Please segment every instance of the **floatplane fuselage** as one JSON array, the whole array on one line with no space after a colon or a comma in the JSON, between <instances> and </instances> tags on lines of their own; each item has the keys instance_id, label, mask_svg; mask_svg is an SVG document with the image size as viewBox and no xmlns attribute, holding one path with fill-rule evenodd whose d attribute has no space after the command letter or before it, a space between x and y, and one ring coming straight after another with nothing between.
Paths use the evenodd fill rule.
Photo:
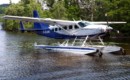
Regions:
<instances>
[{"instance_id":1,"label":"floatplane fuselage","mask_svg":"<svg viewBox=\"0 0 130 80\"><path fill-rule=\"evenodd\" d=\"M52 38L61 39L68 39L77 37L80 38L88 36L90 37L103 35L107 33L107 31L109 31L113 28L111 28L106 25L89 25L89 24L87 25L84 23L80 21L76 21L75 24L64 25L60 26L62 25L47 25L48 28L42 30L36 31L37 34Z\"/></svg>"},{"instance_id":2,"label":"floatplane fuselage","mask_svg":"<svg viewBox=\"0 0 130 80\"><path fill-rule=\"evenodd\" d=\"M97 21L95 25L94 22L82 21L76 21L60 20L47 18L43 19L45 18L39 18L38 12L37 11L33 11L33 17L27 17L15 16L11 16L7 15L3 17L4 19L19 20L20 20L20 30L22 31L31 30L29 31L34 31L39 35L40 35L52 38L61 39L65 39L76 38L74 37L80 38L88 36L91 37L95 36L99 36L105 34L111 30L113 29L113 28L107 25L99 24L98 25ZM22 23L23 21L34 22L34 26L33 29L29 30L31 29L24 29L23 23ZM103 22L98 22L101 23Z\"/></svg>"}]
</instances>

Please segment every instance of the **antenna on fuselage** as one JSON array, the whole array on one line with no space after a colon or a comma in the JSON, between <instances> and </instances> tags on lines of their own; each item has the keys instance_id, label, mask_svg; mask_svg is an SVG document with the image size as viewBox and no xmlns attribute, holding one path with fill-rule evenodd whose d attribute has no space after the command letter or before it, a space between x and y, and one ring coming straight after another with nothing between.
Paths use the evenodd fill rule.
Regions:
<instances>
[{"instance_id":1,"label":"antenna on fuselage","mask_svg":"<svg viewBox=\"0 0 130 80\"><path fill-rule=\"evenodd\" d=\"M74 17L73 20L74 21L75 21Z\"/></svg>"},{"instance_id":2,"label":"antenna on fuselage","mask_svg":"<svg viewBox=\"0 0 130 80\"><path fill-rule=\"evenodd\" d=\"M81 19L80 17L80 21L84 21Z\"/></svg>"},{"instance_id":3,"label":"antenna on fuselage","mask_svg":"<svg viewBox=\"0 0 130 80\"><path fill-rule=\"evenodd\" d=\"M106 20L107 22L107 26L109 26L108 19L108 15L109 14L105 13Z\"/></svg>"}]
</instances>

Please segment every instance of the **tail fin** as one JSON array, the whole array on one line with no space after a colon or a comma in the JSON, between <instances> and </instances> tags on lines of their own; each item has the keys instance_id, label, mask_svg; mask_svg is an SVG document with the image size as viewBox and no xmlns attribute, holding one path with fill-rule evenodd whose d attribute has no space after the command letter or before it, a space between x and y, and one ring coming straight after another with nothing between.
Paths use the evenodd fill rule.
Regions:
<instances>
[{"instance_id":1,"label":"tail fin","mask_svg":"<svg viewBox=\"0 0 130 80\"><path fill-rule=\"evenodd\" d=\"M43 22L42 23L40 22L34 22L34 29L37 30L41 30L50 29L48 28L49 26L50 25ZM39 18L39 15L37 11L35 9L33 12L33 17L35 18Z\"/></svg>"},{"instance_id":2,"label":"tail fin","mask_svg":"<svg viewBox=\"0 0 130 80\"><path fill-rule=\"evenodd\" d=\"M38 18L39 18L39 15L37 11L35 9L33 12L33 17Z\"/></svg>"},{"instance_id":3,"label":"tail fin","mask_svg":"<svg viewBox=\"0 0 130 80\"><path fill-rule=\"evenodd\" d=\"M25 30L23 24L21 20L20 23L20 30L23 34Z\"/></svg>"}]
</instances>

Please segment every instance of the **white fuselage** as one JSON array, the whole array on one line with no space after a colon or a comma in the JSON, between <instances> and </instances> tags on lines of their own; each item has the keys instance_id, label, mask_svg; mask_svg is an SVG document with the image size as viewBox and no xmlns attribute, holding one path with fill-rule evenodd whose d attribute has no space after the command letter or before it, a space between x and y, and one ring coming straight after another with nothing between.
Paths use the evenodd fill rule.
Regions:
<instances>
[{"instance_id":1,"label":"white fuselage","mask_svg":"<svg viewBox=\"0 0 130 80\"><path fill-rule=\"evenodd\" d=\"M67 24L65 25L66 24L62 25L50 25L50 27L49 28L55 32L59 34L70 35L70 36L74 35L79 36L85 36L86 34L86 36L99 34L104 33L105 33L109 30L112 29L112 28L106 25L99 25L93 24L85 23L81 21L77 21L74 23Z\"/></svg>"}]
</instances>

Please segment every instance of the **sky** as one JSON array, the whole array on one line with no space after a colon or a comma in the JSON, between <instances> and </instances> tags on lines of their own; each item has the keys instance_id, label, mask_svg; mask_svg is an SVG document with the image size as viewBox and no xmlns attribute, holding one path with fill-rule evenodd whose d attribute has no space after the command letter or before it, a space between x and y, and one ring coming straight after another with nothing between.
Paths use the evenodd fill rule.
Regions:
<instances>
[{"instance_id":1,"label":"sky","mask_svg":"<svg viewBox=\"0 0 130 80\"><path fill-rule=\"evenodd\" d=\"M0 0L0 4L9 4L10 2L10 0ZM14 3L17 3L21 0L11 0L13 4Z\"/></svg>"}]
</instances>

